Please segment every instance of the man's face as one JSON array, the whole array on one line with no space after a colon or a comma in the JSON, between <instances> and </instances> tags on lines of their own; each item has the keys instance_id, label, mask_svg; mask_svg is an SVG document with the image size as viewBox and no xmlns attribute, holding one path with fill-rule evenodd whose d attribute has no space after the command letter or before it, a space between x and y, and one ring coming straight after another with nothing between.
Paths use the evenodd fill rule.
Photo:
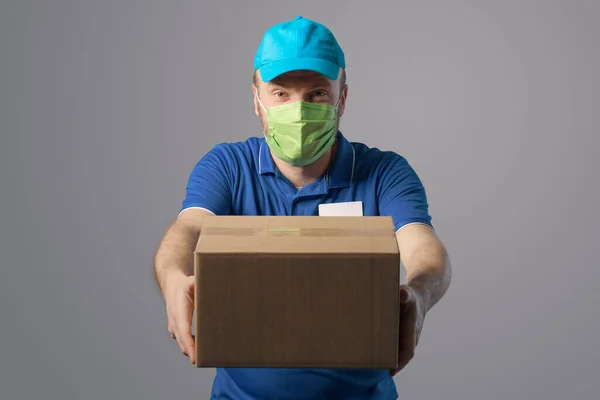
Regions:
<instances>
[{"instance_id":1,"label":"man's face","mask_svg":"<svg viewBox=\"0 0 600 400\"><path fill-rule=\"evenodd\" d=\"M263 82L260 76L259 69L256 74L256 84L253 85L255 113L260 119L264 135L268 132L268 126L265 112L257 100L257 94L263 106L267 109L272 107L299 101L311 102L312 103L336 105L339 99L338 112L338 126L335 128L339 128L339 120L343 114L347 91L347 87L340 87L340 73L337 80L332 80L321 74L311 71L295 71L283 74L268 82Z\"/></svg>"}]
</instances>

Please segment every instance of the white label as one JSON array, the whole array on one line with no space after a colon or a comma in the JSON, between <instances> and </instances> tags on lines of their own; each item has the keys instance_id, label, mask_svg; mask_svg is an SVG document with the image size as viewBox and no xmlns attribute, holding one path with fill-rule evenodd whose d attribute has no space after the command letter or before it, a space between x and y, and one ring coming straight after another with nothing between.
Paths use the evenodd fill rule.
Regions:
<instances>
[{"instance_id":1,"label":"white label","mask_svg":"<svg viewBox=\"0 0 600 400\"><path fill-rule=\"evenodd\" d=\"M363 216L363 205L362 201L355 201L351 202L331 203L319 204L319 216Z\"/></svg>"}]
</instances>

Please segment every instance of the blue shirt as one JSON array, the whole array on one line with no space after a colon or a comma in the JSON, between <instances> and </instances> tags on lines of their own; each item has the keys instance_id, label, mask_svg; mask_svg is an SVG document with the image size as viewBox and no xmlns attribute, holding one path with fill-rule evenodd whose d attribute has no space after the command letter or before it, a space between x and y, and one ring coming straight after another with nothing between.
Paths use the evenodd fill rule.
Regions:
<instances>
[{"instance_id":1,"label":"blue shirt","mask_svg":"<svg viewBox=\"0 0 600 400\"><path fill-rule=\"evenodd\" d=\"M319 179L298 189L278 171L264 138L252 137L243 142L218 144L200 159L191 172L181 210L193 207L203 208L217 215L318 215L318 205L324 203L362 201L364 216L391 216L397 230L409 223L431 224L425 189L420 179L405 158L394 152L370 148L363 143L349 142L339 131L337 137L338 150L327 172ZM259 400L313 399L342 400L397 400L396 386L388 370L323 369L217 368L211 399Z\"/></svg>"}]
</instances>

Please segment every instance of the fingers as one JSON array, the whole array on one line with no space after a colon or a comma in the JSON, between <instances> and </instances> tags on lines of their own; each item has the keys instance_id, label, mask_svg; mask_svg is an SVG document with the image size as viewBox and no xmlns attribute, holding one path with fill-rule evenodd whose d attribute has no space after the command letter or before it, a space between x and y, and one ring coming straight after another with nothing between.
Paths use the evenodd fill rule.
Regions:
<instances>
[{"instance_id":1,"label":"fingers","mask_svg":"<svg viewBox=\"0 0 600 400\"><path fill-rule=\"evenodd\" d=\"M172 322L170 317L168 317L168 331L169 335L173 338L175 338L174 331L172 327Z\"/></svg>"},{"instance_id":2,"label":"fingers","mask_svg":"<svg viewBox=\"0 0 600 400\"><path fill-rule=\"evenodd\" d=\"M170 336L174 339L175 339L174 320L172 316L173 314L169 309L168 305L166 308L167 319L168 321L168 332Z\"/></svg>"},{"instance_id":3,"label":"fingers","mask_svg":"<svg viewBox=\"0 0 600 400\"><path fill-rule=\"evenodd\" d=\"M179 326L175 318L173 317L174 313L170 313L168 326L168 330L171 337L176 340L180 349L181 354L185 354L185 347L182 342L181 337L179 333Z\"/></svg>"},{"instance_id":4,"label":"fingers","mask_svg":"<svg viewBox=\"0 0 600 400\"><path fill-rule=\"evenodd\" d=\"M178 325L178 332L177 337L180 343L183 348L183 354L189 357L191 362L194 363L195 348L195 344L191 332L191 321L183 320Z\"/></svg>"},{"instance_id":5,"label":"fingers","mask_svg":"<svg viewBox=\"0 0 600 400\"><path fill-rule=\"evenodd\" d=\"M407 299L403 303L401 299L400 310L399 337L399 351L405 351L409 350L413 351L416 344L415 336L417 319L416 303L410 300L410 295L407 295Z\"/></svg>"},{"instance_id":6,"label":"fingers","mask_svg":"<svg viewBox=\"0 0 600 400\"><path fill-rule=\"evenodd\" d=\"M186 279L185 288L185 297L180 307L180 313L177 320L179 337L184 348L184 354L188 356L193 364L195 360L195 343L192 335L191 328L194 305L194 291L195 277L191 276Z\"/></svg>"},{"instance_id":7,"label":"fingers","mask_svg":"<svg viewBox=\"0 0 600 400\"><path fill-rule=\"evenodd\" d=\"M191 362L195 364L195 341L192 335L191 327L194 304L194 277L192 276L173 285L172 290L167 297L168 299L167 313L168 319L168 331L171 337L175 339L180 349L181 353L189 357Z\"/></svg>"},{"instance_id":8,"label":"fingers","mask_svg":"<svg viewBox=\"0 0 600 400\"><path fill-rule=\"evenodd\" d=\"M411 361L413 357L412 356L410 357L406 357L399 359L399 363L397 368L392 370L391 370L389 374L392 376L394 376L397 374L406 367L407 364Z\"/></svg>"},{"instance_id":9,"label":"fingers","mask_svg":"<svg viewBox=\"0 0 600 400\"><path fill-rule=\"evenodd\" d=\"M416 306L415 297L410 288L405 286L400 286L400 313L399 336L398 361L398 367L390 371L390 375L394 376L410 362L414 356L414 351L416 344L415 332L416 320Z\"/></svg>"},{"instance_id":10,"label":"fingers","mask_svg":"<svg viewBox=\"0 0 600 400\"><path fill-rule=\"evenodd\" d=\"M174 328L169 331L170 335L177 341L181 353L189 357L191 362L194 363L195 361L195 342L194 337L191 332L191 322L189 319L180 317L179 319L174 318L172 325Z\"/></svg>"}]
</instances>

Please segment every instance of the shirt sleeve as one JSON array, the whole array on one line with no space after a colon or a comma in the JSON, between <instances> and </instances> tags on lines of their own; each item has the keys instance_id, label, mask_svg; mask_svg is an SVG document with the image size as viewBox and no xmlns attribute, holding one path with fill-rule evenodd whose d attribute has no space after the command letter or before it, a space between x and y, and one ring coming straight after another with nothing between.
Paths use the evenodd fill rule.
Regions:
<instances>
[{"instance_id":1,"label":"shirt sleeve","mask_svg":"<svg viewBox=\"0 0 600 400\"><path fill-rule=\"evenodd\" d=\"M231 208L231 184L232 180L231 171L231 161L228 160L227 153L222 144L216 146L203 156L194 167L189 177L184 198L180 212L188 208L196 207L205 209L210 212L216 215L229 215Z\"/></svg>"},{"instance_id":2,"label":"shirt sleeve","mask_svg":"<svg viewBox=\"0 0 600 400\"><path fill-rule=\"evenodd\" d=\"M396 232L404 226L411 223L421 223L432 226L426 192L421 180L405 158L395 153L389 153L383 163L378 182L378 196L380 215L385 216L392 216Z\"/></svg>"}]
</instances>

